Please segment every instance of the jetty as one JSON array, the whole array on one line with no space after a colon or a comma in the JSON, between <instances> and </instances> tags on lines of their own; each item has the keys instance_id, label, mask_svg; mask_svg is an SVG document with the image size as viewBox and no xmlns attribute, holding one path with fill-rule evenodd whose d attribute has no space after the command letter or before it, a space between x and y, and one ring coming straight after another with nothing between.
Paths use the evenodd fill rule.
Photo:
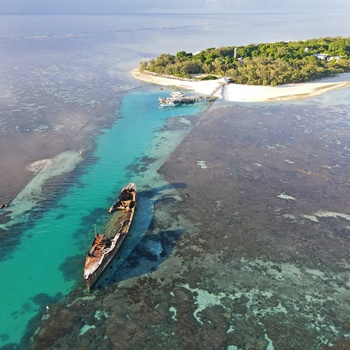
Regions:
<instances>
[{"instance_id":1,"label":"jetty","mask_svg":"<svg viewBox=\"0 0 350 350\"><path fill-rule=\"evenodd\" d=\"M217 84L212 92L203 96L186 96L183 92L177 91L170 92L170 96L166 97L160 97L158 102L160 108L170 108L177 107L183 105L198 103L204 103L214 101L217 97L216 95L218 91L223 89L224 86L229 84L229 79L225 78L220 79L216 80Z\"/></svg>"}]
</instances>

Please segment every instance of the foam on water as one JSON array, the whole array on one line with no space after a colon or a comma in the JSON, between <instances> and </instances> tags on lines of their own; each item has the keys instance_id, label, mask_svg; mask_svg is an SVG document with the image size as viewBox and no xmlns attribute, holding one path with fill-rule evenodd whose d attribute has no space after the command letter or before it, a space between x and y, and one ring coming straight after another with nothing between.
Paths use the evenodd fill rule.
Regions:
<instances>
[{"instance_id":1,"label":"foam on water","mask_svg":"<svg viewBox=\"0 0 350 350\"><path fill-rule=\"evenodd\" d=\"M49 179L55 176L59 176L74 170L76 166L82 159L78 152L67 151L61 153L52 159L39 161L34 163L29 166L29 170L36 172L35 176L29 184L17 195L8 211L8 214L11 218L11 223L23 220L23 215L35 207L36 203L41 199L43 199L42 194L44 184ZM9 225L0 225L1 228L5 229Z\"/></svg>"}]
</instances>

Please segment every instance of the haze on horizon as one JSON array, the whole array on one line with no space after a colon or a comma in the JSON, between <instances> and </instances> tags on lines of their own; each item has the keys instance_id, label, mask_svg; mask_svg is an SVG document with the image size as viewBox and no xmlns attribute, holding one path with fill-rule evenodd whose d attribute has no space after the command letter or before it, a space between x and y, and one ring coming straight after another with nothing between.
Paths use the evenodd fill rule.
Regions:
<instances>
[{"instance_id":1,"label":"haze on horizon","mask_svg":"<svg viewBox=\"0 0 350 350\"><path fill-rule=\"evenodd\" d=\"M36 0L1 0L0 13L29 13L39 13L55 14L66 13L111 14L134 13L281 13L285 12L300 13L315 13L336 14L349 13L350 9L350 2L347 0L296 0L287 2L283 0L174 0L152 0L147 2L143 0L64 0L57 1Z\"/></svg>"}]
</instances>

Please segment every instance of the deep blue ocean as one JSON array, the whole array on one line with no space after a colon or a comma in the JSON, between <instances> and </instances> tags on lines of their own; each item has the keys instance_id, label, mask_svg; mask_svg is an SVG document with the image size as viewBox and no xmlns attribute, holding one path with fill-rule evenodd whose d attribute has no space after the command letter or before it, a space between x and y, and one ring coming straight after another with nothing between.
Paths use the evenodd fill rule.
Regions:
<instances>
[{"instance_id":1,"label":"deep blue ocean","mask_svg":"<svg viewBox=\"0 0 350 350\"><path fill-rule=\"evenodd\" d=\"M162 131L169 117L191 118L204 111L209 106L201 105L171 110L159 110L157 103L161 88L134 80L129 72L143 60L152 58L161 53L175 53L182 50L193 52L210 47L240 45L270 41L298 40L326 36L349 36L350 15L284 14L210 14L192 15L149 14L137 15L0 15L0 138L16 130L46 131L54 133L65 128L73 128L75 120L89 113L94 118L93 110L101 103L112 100L116 101L117 108L108 110L101 123L94 121L84 158L62 177L51 183L48 191L35 192L22 198L21 205L28 204L31 211L16 210L15 206L9 209L14 219L2 227L7 233L0 237L0 243L3 256L0 260L0 271L2 276L0 326L0 348L9 344L18 344L28 329L30 320L45 312L45 306L60 299L75 288L81 287L84 256L93 236L95 222L100 229L109 217L104 213L122 186L131 181L136 182L140 192L162 185L164 181L157 173L157 168L190 129L179 131ZM134 244L145 231L153 215L141 193L138 216L143 218L135 223L132 234ZM346 102L350 90L339 90L317 98L317 103L326 105ZM49 124L41 120L39 111L43 108L60 118L57 123ZM21 113L22 118L14 125L11 118L14 113ZM157 160L145 168L142 159L146 157ZM79 130L71 134L73 139L80 136ZM70 151L68 142L64 152Z\"/></svg>"}]
</instances>

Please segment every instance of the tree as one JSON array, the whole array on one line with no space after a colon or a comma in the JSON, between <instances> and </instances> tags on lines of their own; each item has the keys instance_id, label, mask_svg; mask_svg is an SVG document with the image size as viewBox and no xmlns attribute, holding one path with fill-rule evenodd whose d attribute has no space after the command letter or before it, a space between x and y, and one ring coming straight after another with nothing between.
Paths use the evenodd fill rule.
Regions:
<instances>
[{"instance_id":1,"label":"tree","mask_svg":"<svg viewBox=\"0 0 350 350\"><path fill-rule=\"evenodd\" d=\"M180 50L176 55L162 54L148 62L140 62L140 69L147 70L161 74L168 74L177 76L188 77L193 74L203 73L214 76L229 76L235 83L262 85L274 85L306 81L342 72L350 71L350 38L334 37L336 38L325 37L327 38L311 39L305 41L252 44L245 46L230 46L218 48L208 48L195 55ZM314 54L323 53L336 58L329 61L319 60Z\"/></svg>"},{"instance_id":2,"label":"tree","mask_svg":"<svg viewBox=\"0 0 350 350\"><path fill-rule=\"evenodd\" d=\"M180 51L176 53L176 56L177 60L181 62L187 60L188 58L192 58L193 54L191 53L187 53L184 51Z\"/></svg>"}]
</instances>

